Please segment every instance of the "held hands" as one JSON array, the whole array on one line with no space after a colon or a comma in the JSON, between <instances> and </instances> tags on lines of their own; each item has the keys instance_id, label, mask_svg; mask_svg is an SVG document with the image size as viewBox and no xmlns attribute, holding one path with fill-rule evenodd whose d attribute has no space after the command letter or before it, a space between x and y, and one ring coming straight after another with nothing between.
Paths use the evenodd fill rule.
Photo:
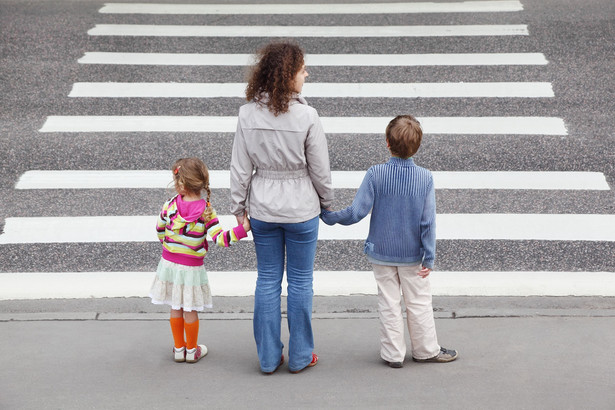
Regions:
<instances>
[{"instance_id":1,"label":"held hands","mask_svg":"<svg viewBox=\"0 0 615 410\"><path fill-rule=\"evenodd\" d=\"M321 212L319 216L321 220L327 224L328 225L334 225L334 223L330 223L327 217L327 214L333 212L333 209L330 207L326 208L321 208Z\"/></svg>"},{"instance_id":2,"label":"held hands","mask_svg":"<svg viewBox=\"0 0 615 410\"><path fill-rule=\"evenodd\" d=\"M246 232L249 232L251 229L251 227L249 219L246 212L245 211L243 215L236 215L236 219L238 224L241 224Z\"/></svg>"},{"instance_id":3,"label":"held hands","mask_svg":"<svg viewBox=\"0 0 615 410\"><path fill-rule=\"evenodd\" d=\"M422 267L422 269L417 274L423 278L425 278L431 273L431 269L430 268Z\"/></svg>"},{"instance_id":4,"label":"held hands","mask_svg":"<svg viewBox=\"0 0 615 410\"><path fill-rule=\"evenodd\" d=\"M245 231L248 232L251 230L251 226L250 221L248 217L245 217L242 225Z\"/></svg>"}]
</instances>

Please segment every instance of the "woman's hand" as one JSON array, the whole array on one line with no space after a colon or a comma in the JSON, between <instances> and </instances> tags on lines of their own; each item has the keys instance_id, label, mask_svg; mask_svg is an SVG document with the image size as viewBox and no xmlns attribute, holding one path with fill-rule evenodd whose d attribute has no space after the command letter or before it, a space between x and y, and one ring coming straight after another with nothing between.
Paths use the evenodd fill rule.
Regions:
<instances>
[{"instance_id":1,"label":"woman's hand","mask_svg":"<svg viewBox=\"0 0 615 410\"><path fill-rule=\"evenodd\" d=\"M248 232L251 230L251 226L249 218L248 219L247 215L242 219L244 219L242 224L245 231Z\"/></svg>"}]
</instances>

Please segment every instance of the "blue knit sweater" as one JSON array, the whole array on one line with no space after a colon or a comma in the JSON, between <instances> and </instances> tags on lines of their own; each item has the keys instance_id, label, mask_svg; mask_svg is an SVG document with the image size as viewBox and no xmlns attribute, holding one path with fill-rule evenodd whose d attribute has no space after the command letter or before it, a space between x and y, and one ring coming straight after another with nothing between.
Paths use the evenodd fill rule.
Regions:
<instances>
[{"instance_id":1,"label":"blue knit sweater","mask_svg":"<svg viewBox=\"0 0 615 410\"><path fill-rule=\"evenodd\" d=\"M393 156L387 163L375 165L369 168L351 206L339 211L333 212L322 210L321 219L330 226L336 223L344 225L353 224L363 219L371 211L369 234L364 247L365 252L370 259L390 265L421 263L424 267L433 268L436 244L435 233L435 193L431 171L416 165L411 158L405 160Z\"/></svg>"}]
</instances>

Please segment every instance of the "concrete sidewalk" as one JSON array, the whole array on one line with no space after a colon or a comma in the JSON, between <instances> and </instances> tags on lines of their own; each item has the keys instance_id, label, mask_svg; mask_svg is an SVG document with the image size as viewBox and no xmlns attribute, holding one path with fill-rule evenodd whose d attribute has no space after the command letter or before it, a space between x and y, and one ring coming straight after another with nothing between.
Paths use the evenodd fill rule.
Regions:
<instances>
[{"instance_id":1,"label":"concrete sidewalk","mask_svg":"<svg viewBox=\"0 0 615 410\"><path fill-rule=\"evenodd\" d=\"M378 320L372 308L356 312L335 312L351 301L328 299L315 301L314 328L319 364L299 374L290 374L285 364L272 376L262 375L259 370L252 333L251 313L242 310L251 300L220 301L221 312L201 315L200 341L208 346L211 353L197 364L178 364L172 361L170 328L163 312L122 312L97 312L93 318L76 317L87 313L72 306L73 312L50 312L50 301L39 301L39 310L48 310L45 317L30 304L31 312L11 313L10 305L19 306L18 300L0 304L0 340L3 348L0 353L0 409L40 408L85 409L262 408L406 408L431 409L615 409L615 356L612 352L615 341L615 316L611 299L583 300L559 300L564 309L543 298L544 305L530 314L520 301L471 299L484 310L493 314L472 317L446 312L446 303L460 303L458 299L435 302L439 340L443 346L460 350L460 359L449 364L416 364L407 358L403 369L390 369L379 359ZM85 309L92 307L93 301L81 301ZM512 305L508 315L501 308L506 305ZM135 300L124 303L140 304L146 301ZM64 305L78 304L78 301L64 301Z\"/></svg>"}]
</instances>

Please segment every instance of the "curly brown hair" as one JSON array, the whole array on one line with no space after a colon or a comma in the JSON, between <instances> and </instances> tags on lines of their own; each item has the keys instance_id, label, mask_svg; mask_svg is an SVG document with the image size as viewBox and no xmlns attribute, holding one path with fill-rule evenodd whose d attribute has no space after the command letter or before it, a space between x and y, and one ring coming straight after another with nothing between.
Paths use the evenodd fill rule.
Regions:
<instances>
[{"instance_id":1,"label":"curly brown hair","mask_svg":"<svg viewBox=\"0 0 615 410\"><path fill-rule=\"evenodd\" d=\"M181 158L175 162L172 168L173 174L173 181L177 192L185 190L197 195L200 195L202 191L206 191L206 199L207 205L202 216L208 222L211 218L213 210L210 203L211 191L209 185L209 174L207 166L199 158Z\"/></svg>"},{"instance_id":2,"label":"curly brown hair","mask_svg":"<svg viewBox=\"0 0 615 410\"><path fill-rule=\"evenodd\" d=\"M246 97L247 101L261 100L275 116L289 111L290 98L294 92L293 87L295 77L304 65L304 52L297 44L290 42L272 42L261 49L256 53L257 63L252 67L246 91Z\"/></svg>"}]
</instances>

